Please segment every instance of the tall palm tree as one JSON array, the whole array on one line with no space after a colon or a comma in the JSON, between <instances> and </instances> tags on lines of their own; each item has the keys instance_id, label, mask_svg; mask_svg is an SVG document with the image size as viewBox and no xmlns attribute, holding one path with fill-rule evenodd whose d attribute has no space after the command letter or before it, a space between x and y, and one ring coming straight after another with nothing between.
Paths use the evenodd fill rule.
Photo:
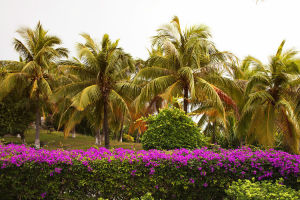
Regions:
<instances>
[{"instance_id":1,"label":"tall palm tree","mask_svg":"<svg viewBox=\"0 0 300 200\"><path fill-rule=\"evenodd\" d=\"M15 92L29 88L29 98L36 103L36 120L35 122L36 126L35 147L40 149L40 139L39 139L41 119L41 113L49 101L48 100L52 93L51 81L52 79L51 70L56 67L55 63L59 58L68 56L68 52L67 48L55 47L63 42L58 37L49 35L48 31L44 30L39 21L35 29L26 28L22 28L17 31L23 39L24 42L16 38L14 40L14 48L20 55L21 61L8 63L5 67L7 71L7 74L1 84L0 94L3 97L12 91Z\"/></svg>"},{"instance_id":2,"label":"tall palm tree","mask_svg":"<svg viewBox=\"0 0 300 200\"><path fill-rule=\"evenodd\" d=\"M62 86L58 91L56 95L61 96L67 95L71 97L72 105L70 105L80 111L85 111L88 109L96 109L96 113L104 116L101 116L103 122L102 127L105 138L105 144L106 148L109 148L109 129L108 125L109 121L109 114L113 113L113 108L117 107L124 112L128 112L128 108L123 98L120 94L120 92L126 83L124 80L134 68L132 61L131 56L125 53L122 49L118 47L118 41L112 42L107 34L104 35L102 39L101 44L97 44L88 34L81 34L85 40L84 44L79 43L77 46L80 60L76 59L72 61L67 61L61 64L60 69L79 78L79 81ZM100 127L99 121L97 122Z\"/></svg>"},{"instance_id":3,"label":"tall palm tree","mask_svg":"<svg viewBox=\"0 0 300 200\"><path fill-rule=\"evenodd\" d=\"M150 57L147 62L147 67L140 70L135 79L135 83L146 81L149 83L141 90L141 94L136 100L137 105L144 106L145 102L149 102L158 96L168 101L175 97L183 97L183 106L186 113L188 112L189 102L194 101L205 101L208 97L220 114L225 118L225 111L222 100L231 100L229 96L227 95L208 79L209 75L214 75L218 76L218 69L222 66L227 57L226 53L218 51L210 40L210 33L205 25L193 26L182 31L178 17L175 16L170 23L163 26L159 29L157 35L153 37L153 48L150 53Z\"/></svg>"},{"instance_id":4,"label":"tall palm tree","mask_svg":"<svg viewBox=\"0 0 300 200\"><path fill-rule=\"evenodd\" d=\"M239 122L237 129L241 137L246 137L248 142L257 142L268 147L272 147L274 143L274 132L280 132L284 134L285 144L288 145L290 152L299 153L299 138L300 140L299 124L295 113L296 109L296 105L293 101L297 95L297 91L293 88L296 82L299 81L300 70L299 63L299 59L296 58L297 52L293 50L289 50L283 53L283 47L286 41L283 41L280 45L275 55L271 57L270 63L268 65L264 65L256 59L252 59L252 64L260 69L250 78L245 90L246 100L245 104L243 107L241 120Z\"/></svg>"}]
</instances>

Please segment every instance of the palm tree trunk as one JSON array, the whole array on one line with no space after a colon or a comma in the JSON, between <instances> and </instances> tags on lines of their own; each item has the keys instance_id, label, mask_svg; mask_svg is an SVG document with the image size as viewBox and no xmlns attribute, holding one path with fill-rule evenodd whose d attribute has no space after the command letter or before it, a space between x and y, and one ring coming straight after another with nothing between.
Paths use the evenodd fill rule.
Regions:
<instances>
[{"instance_id":1,"label":"palm tree trunk","mask_svg":"<svg viewBox=\"0 0 300 200\"><path fill-rule=\"evenodd\" d=\"M122 116L121 122L121 126L119 134L119 142L122 142L123 126L124 122L124 116Z\"/></svg>"},{"instance_id":2,"label":"palm tree trunk","mask_svg":"<svg viewBox=\"0 0 300 200\"><path fill-rule=\"evenodd\" d=\"M108 121L108 117L107 113L108 115L107 106L108 106L107 97L103 97L105 98L103 103L104 108L103 112L104 110L103 121L103 133L105 137L105 146L108 150L110 148L109 141L109 136Z\"/></svg>"},{"instance_id":3,"label":"palm tree trunk","mask_svg":"<svg viewBox=\"0 0 300 200\"><path fill-rule=\"evenodd\" d=\"M184 87L184 110L186 114L188 111L188 87Z\"/></svg>"},{"instance_id":4,"label":"palm tree trunk","mask_svg":"<svg viewBox=\"0 0 300 200\"><path fill-rule=\"evenodd\" d=\"M75 126L72 130L72 138L76 138L76 135Z\"/></svg>"},{"instance_id":5,"label":"palm tree trunk","mask_svg":"<svg viewBox=\"0 0 300 200\"><path fill-rule=\"evenodd\" d=\"M41 121L40 108L38 104L36 112L36 119L35 123L36 127L35 144L35 148L39 149L40 147L40 141L39 137L40 133L40 127Z\"/></svg>"},{"instance_id":6,"label":"palm tree trunk","mask_svg":"<svg viewBox=\"0 0 300 200\"><path fill-rule=\"evenodd\" d=\"M102 135L100 131L100 144L102 144L103 140L103 132Z\"/></svg>"},{"instance_id":7,"label":"palm tree trunk","mask_svg":"<svg viewBox=\"0 0 300 200\"><path fill-rule=\"evenodd\" d=\"M95 140L96 138L95 144L98 146L102 145L101 144L100 130L100 128L98 128L96 129L96 133Z\"/></svg>"},{"instance_id":8,"label":"palm tree trunk","mask_svg":"<svg viewBox=\"0 0 300 200\"><path fill-rule=\"evenodd\" d=\"M216 142L216 126L214 121L213 123L212 127L213 125L212 139L212 144L215 144Z\"/></svg>"},{"instance_id":9,"label":"palm tree trunk","mask_svg":"<svg viewBox=\"0 0 300 200\"><path fill-rule=\"evenodd\" d=\"M22 144L25 144L25 136L24 132L20 134Z\"/></svg>"},{"instance_id":10,"label":"palm tree trunk","mask_svg":"<svg viewBox=\"0 0 300 200\"><path fill-rule=\"evenodd\" d=\"M138 130L136 139L136 143L139 143L140 139L140 131Z\"/></svg>"}]
</instances>

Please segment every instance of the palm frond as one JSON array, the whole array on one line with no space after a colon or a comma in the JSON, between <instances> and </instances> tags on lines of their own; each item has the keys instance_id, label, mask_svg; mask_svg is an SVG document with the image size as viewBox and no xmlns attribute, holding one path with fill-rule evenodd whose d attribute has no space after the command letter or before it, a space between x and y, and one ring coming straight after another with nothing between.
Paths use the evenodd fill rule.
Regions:
<instances>
[{"instance_id":1,"label":"palm frond","mask_svg":"<svg viewBox=\"0 0 300 200\"><path fill-rule=\"evenodd\" d=\"M99 89L98 85L92 85L83 89L82 92L78 93L77 95L72 98L73 104L72 102L72 106L75 106L79 111L83 111L87 106L93 103L98 101L101 97L100 89Z\"/></svg>"}]
</instances>

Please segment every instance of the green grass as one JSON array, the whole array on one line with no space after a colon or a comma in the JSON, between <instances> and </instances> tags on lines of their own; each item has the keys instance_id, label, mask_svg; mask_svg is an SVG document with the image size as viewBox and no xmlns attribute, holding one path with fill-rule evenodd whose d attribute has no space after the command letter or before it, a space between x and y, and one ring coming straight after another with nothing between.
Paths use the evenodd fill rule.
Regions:
<instances>
[{"instance_id":1,"label":"green grass","mask_svg":"<svg viewBox=\"0 0 300 200\"><path fill-rule=\"evenodd\" d=\"M76 138L72 138L71 136L65 138L63 132L50 132L45 130L41 130L40 137L42 148L49 149L56 149L60 148L68 150L73 149L87 149L91 147L95 147L95 137L80 134L76 133ZM121 148L128 149L141 150L143 146L139 143L130 143L124 142L122 143L112 140L111 139L110 144L111 148ZM30 129L25 132L25 136L26 144L30 145L34 145L35 131L36 130ZM4 141L17 144L21 144L21 139L13 136L8 136L10 137L4 137ZM103 146L105 145L100 145Z\"/></svg>"}]
</instances>

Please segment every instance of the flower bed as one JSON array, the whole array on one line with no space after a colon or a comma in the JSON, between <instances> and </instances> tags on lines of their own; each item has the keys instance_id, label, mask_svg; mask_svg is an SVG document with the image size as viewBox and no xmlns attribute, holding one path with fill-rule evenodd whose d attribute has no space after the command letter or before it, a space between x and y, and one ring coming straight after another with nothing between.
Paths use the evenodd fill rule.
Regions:
<instances>
[{"instance_id":1,"label":"flower bed","mask_svg":"<svg viewBox=\"0 0 300 200\"><path fill-rule=\"evenodd\" d=\"M147 192L152 192L154 199L204 199L208 198L219 199L225 195L224 191L232 181L240 179L250 179L254 177L258 180L275 180L279 178L284 178L284 183L299 190L299 184L297 180L299 176L300 156L274 150L266 151L254 151L245 147L239 149L229 150L220 149L216 150L210 150L204 148L191 151L184 149L170 151L148 150L137 151L121 149L108 150L104 148L91 148L86 151L80 150L65 151L61 150L38 150L20 145L0 145L0 196L4 196L8 199L43 199L96 199L100 197L112 199L127 199L144 195Z\"/></svg>"}]
</instances>

